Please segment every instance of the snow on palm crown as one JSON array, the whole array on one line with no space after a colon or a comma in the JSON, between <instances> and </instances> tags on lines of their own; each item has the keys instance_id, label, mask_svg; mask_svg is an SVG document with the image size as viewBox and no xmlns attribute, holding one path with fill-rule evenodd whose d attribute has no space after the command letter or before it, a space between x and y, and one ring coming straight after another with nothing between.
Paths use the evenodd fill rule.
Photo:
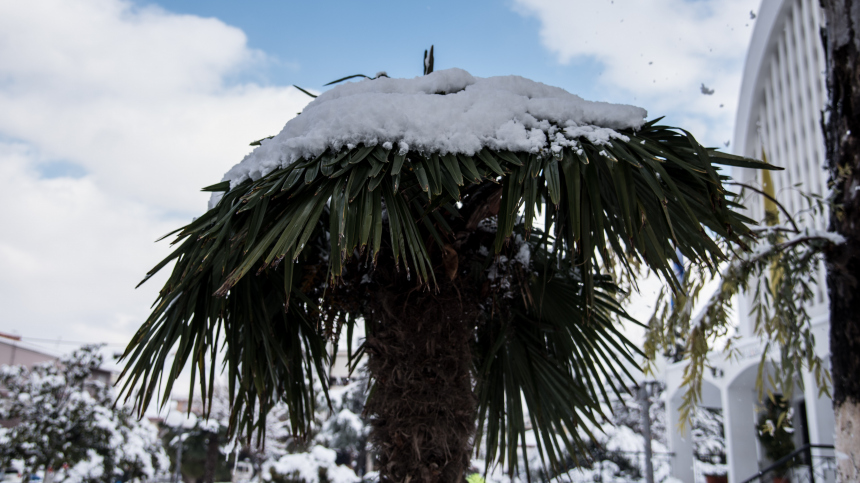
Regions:
<instances>
[{"instance_id":1,"label":"snow on palm crown","mask_svg":"<svg viewBox=\"0 0 860 483\"><path fill-rule=\"evenodd\" d=\"M641 127L648 112L634 106L588 101L557 87L553 87L518 76L476 77L461 69L452 68L412 79L393 79L385 77L340 85L322 94L308 105L301 114L289 121L277 136L263 141L261 145L226 173L224 179L233 187L248 179L256 180L301 158L312 159L330 148L334 151L360 144L392 148L396 145L401 153L411 150L426 153L453 153L473 155L485 147L498 151L504 150L537 153L548 149L554 152L564 147L577 145L576 138L584 137L594 144L602 144L613 138L627 139L615 130Z\"/></svg>"}]
</instances>

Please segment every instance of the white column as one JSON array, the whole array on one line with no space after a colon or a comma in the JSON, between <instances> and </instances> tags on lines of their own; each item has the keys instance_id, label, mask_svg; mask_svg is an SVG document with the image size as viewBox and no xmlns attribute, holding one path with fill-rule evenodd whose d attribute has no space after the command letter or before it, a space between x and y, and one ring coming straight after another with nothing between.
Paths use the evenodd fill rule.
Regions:
<instances>
[{"instance_id":1,"label":"white column","mask_svg":"<svg viewBox=\"0 0 860 483\"><path fill-rule=\"evenodd\" d=\"M753 388L741 386L730 386L722 392L725 433L729 471L729 482L741 482L758 472L758 446L756 433L755 392Z\"/></svg>"},{"instance_id":2,"label":"white column","mask_svg":"<svg viewBox=\"0 0 860 483\"><path fill-rule=\"evenodd\" d=\"M673 453L672 460L672 476L685 483L694 483L693 452L692 440L689 421L685 423L683 433L679 427L679 408L681 404L680 392L676 397L670 398L667 402L667 422L666 420L669 451Z\"/></svg>"}]
</instances>

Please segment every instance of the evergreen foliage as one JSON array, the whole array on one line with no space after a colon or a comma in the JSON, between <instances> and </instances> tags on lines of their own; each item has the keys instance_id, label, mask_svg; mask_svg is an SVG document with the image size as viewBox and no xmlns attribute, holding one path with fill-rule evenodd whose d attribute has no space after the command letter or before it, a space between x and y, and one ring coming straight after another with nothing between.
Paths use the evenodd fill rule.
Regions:
<instances>
[{"instance_id":1,"label":"evergreen foliage","mask_svg":"<svg viewBox=\"0 0 860 483\"><path fill-rule=\"evenodd\" d=\"M794 433L789 402L780 395L776 395L773 399L769 399L765 402L765 406L759 417L756 429L767 459L771 462L775 462L791 454L795 449L793 437ZM775 470L779 473L783 473L795 464L792 460L781 465Z\"/></svg>"},{"instance_id":2,"label":"evergreen foliage","mask_svg":"<svg viewBox=\"0 0 860 483\"><path fill-rule=\"evenodd\" d=\"M162 440L170 458L171 468L171 473L175 472L177 462L176 457L179 443L183 445L181 474L186 478L204 482L206 477L209 473L214 477L214 481L229 481L231 477L232 463L222 452L222 447L228 443L227 432L227 427L211 421L196 420L191 427L165 425ZM209 453L209 446L213 439L219 450L213 459Z\"/></svg>"},{"instance_id":3,"label":"evergreen foliage","mask_svg":"<svg viewBox=\"0 0 860 483\"><path fill-rule=\"evenodd\" d=\"M31 369L21 366L1 366L0 371L0 386L3 390L0 400L0 419L15 422L8 427L0 429L0 464L4 468L13 464L21 466L25 478L50 470L55 472L55 481L111 483L139 478L152 478L160 470L166 469L166 456L159 442L155 428L136 419L128 408L114 406L114 398L108 386L90 376L103 362L97 346L86 346L57 361L38 364Z\"/></svg>"}]
</instances>

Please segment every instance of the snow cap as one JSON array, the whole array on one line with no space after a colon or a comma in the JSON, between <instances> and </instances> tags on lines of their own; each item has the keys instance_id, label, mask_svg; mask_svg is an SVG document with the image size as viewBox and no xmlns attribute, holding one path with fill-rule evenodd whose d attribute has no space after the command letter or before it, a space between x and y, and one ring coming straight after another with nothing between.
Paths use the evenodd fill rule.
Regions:
<instances>
[{"instance_id":1,"label":"snow cap","mask_svg":"<svg viewBox=\"0 0 860 483\"><path fill-rule=\"evenodd\" d=\"M412 150L424 153L459 153L471 156L485 147L492 150L537 153L573 145L576 138L584 137L596 144L606 143L611 138L624 138L615 130L641 127L647 114L644 109L633 106L587 101L560 88L550 86L518 76L476 77L461 69L453 68L410 79L380 78L342 84L327 91L308 104L302 113L289 121L277 136L265 141L224 175L232 187L250 178L256 180L301 158L312 159L331 147L336 152L345 147L383 145L402 152Z\"/></svg>"}]
</instances>

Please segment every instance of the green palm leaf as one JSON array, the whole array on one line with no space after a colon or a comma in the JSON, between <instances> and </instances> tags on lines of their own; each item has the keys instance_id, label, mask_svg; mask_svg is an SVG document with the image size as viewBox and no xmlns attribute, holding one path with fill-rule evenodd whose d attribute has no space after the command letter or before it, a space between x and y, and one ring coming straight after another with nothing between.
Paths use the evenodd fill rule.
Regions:
<instances>
[{"instance_id":1,"label":"green palm leaf","mask_svg":"<svg viewBox=\"0 0 860 483\"><path fill-rule=\"evenodd\" d=\"M512 472L517 472L517 446L526 436L528 426L534 431L538 447L554 469L559 470L567 456L585 453L589 427L597 426L597 418L604 418L599 402L608 399L605 386L617 393L625 390L623 380L634 381L620 361L635 367L634 355L642 355L618 330L613 316L619 316L634 323L614 299L615 287L603 277L598 277L594 306L586 307L578 294L582 288L581 272L563 252L559 260L543 248L537 231L528 243L534 259L534 271L523 285L529 292L532 303L526 297L515 299L511 318L484 325L479 329L475 357L478 376L479 435L484 434L488 461L506 460Z\"/></svg>"}]
</instances>

